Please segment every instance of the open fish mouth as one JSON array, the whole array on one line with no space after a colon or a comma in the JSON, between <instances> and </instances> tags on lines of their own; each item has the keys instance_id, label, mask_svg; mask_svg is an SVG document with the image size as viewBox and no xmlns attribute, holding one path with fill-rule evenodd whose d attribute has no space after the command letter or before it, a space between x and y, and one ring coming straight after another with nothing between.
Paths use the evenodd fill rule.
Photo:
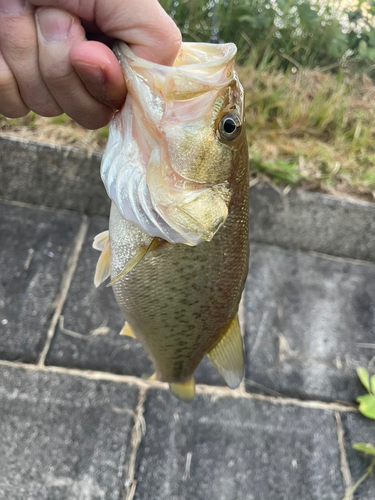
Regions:
<instances>
[{"instance_id":1,"label":"open fish mouth","mask_svg":"<svg viewBox=\"0 0 375 500\"><path fill-rule=\"evenodd\" d=\"M183 43L173 67L162 66L137 58L124 42L117 42L114 50L124 71L128 92L124 107L111 122L107 146L103 157L101 175L109 196L113 200L122 216L133 223L151 237L160 237L172 243L182 243L193 246L203 241L210 241L226 220L232 194L229 181L232 169L233 144L219 134L219 123L222 116L230 110L234 113L236 126L241 126L243 118L243 92L234 69L235 44L220 45Z\"/></svg>"}]
</instances>

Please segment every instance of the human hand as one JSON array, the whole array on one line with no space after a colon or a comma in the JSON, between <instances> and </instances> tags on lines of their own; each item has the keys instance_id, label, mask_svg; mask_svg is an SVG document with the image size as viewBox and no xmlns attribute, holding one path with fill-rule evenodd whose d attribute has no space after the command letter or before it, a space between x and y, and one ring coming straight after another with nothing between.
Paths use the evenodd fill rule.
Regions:
<instances>
[{"instance_id":1,"label":"human hand","mask_svg":"<svg viewBox=\"0 0 375 500\"><path fill-rule=\"evenodd\" d=\"M120 66L110 47L113 39L120 39L126 42L138 56L160 64L171 65L177 55L181 42L181 33L156 0L0 0L0 114L13 118L24 116L31 110L42 116L57 116L64 112L84 127L94 129L106 125L116 110L122 106L126 93L126 86Z\"/></svg>"}]
</instances>

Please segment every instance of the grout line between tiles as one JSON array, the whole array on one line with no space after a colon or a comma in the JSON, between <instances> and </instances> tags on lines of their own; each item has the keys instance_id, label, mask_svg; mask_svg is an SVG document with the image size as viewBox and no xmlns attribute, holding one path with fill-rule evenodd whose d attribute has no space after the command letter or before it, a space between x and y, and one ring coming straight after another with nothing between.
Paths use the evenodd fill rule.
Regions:
<instances>
[{"instance_id":1,"label":"grout line between tiles","mask_svg":"<svg viewBox=\"0 0 375 500\"><path fill-rule=\"evenodd\" d=\"M319 252L302 248L288 247L283 245L283 244L264 242L256 239L252 239L250 235L250 245L256 245L274 248L292 252L300 253L323 259L341 263L346 263L348 262L355 265L361 265L373 268L375 264L375 260L370 260L358 259L349 257L337 256L336 255Z\"/></svg>"},{"instance_id":2,"label":"grout line between tiles","mask_svg":"<svg viewBox=\"0 0 375 500\"><path fill-rule=\"evenodd\" d=\"M214 399L225 397L236 399L243 399L263 401L276 405L293 406L318 410L345 412L358 412L356 405L350 403L346 404L335 402L327 402L316 400L300 400L295 398L285 397L277 397L247 392L242 389L231 390L227 387L198 384L196 387L196 393L210 396ZM37 365L0 360L0 366L5 366L13 368L18 368L30 371L68 375L81 377L90 380L129 384L140 388L169 390L169 384L161 382L141 379L135 376L114 374L109 372L105 372L53 366Z\"/></svg>"},{"instance_id":3,"label":"grout line between tiles","mask_svg":"<svg viewBox=\"0 0 375 500\"><path fill-rule=\"evenodd\" d=\"M56 212L61 213L78 216L82 215L76 210L70 210L62 208L56 207L48 207L43 205L35 204L14 200L9 200L5 198L0 196L0 203L5 205L31 209L35 210L39 210L45 212Z\"/></svg>"},{"instance_id":4,"label":"grout line between tiles","mask_svg":"<svg viewBox=\"0 0 375 500\"><path fill-rule=\"evenodd\" d=\"M137 454L142 440L146 431L146 423L143 415L144 411L144 406L147 390L146 388L141 388L139 394L139 398L137 406L135 410L135 417L134 424L131 435L131 452L128 464L125 484L126 490L124 500L133 500L136 491L137 481L135 478L135 469Z\"/></svg>"},{"instance_id":5,"label":"grout line between tiles","mask_svg":"<svg viewBox=\"0 0 375 500\"><path fill-rule=\"evenodd\" d=\"M345 493L347 496L352 486L352 479L350 469L348 463L345 447L344 435L340 413L336 411L335 416L336 421L338 442L340 455L340 466L344 484L345 488ZM352 494L347 500L352 500Z\"/></svg>"},{"instance_id":6,"label":"grout line between tiles","mask_svg":"<svg viewBox=\"0 0 375 500\"><path fill-rule=\"evenodd\" d=\"M55 332L56 326L60 317L70 286L78 261L79 256L81 252L84 240L87 232L89 221L86 215L84 216L75 240L74 246L68 261L67 268L62 279L60 291L57 299L55 303L55 310L49 327L47 333L47 338L37 364L38 367L43 367Z\"/></svg>"}]
</instances>

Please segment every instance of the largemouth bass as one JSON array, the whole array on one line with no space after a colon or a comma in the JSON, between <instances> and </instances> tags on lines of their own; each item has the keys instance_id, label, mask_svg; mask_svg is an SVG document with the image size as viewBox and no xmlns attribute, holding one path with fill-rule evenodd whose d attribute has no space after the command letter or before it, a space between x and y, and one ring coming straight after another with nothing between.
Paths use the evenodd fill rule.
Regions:
<instances>
[{"instance_id":1,"label":"largemouth bass","mask_svg":"<svg viewBox=\"0 0 375 500\"><path fill-rule=\"evenodd\" d=\"M165 67L137 58L126 44L118 43L114 50L123 69L128 90L125 105L110 123L108 143L103 157L101 175L112 203L109 230L96 236L93 247L101 251L94 282L97 286L111 275L114 294L127 322L120 333L135 337L142 343L153 361L156 379L169 383L172 391L181 399L189 400L194 397L194 371L206 353L229 387L236 388L243 378L243 348L237 312L248 269L249 250L248 235L248 150L245 136L243 91L234 67L236 48L234 44L216 45L184 42L173 67Z\"/></svg>"}]
</instances>

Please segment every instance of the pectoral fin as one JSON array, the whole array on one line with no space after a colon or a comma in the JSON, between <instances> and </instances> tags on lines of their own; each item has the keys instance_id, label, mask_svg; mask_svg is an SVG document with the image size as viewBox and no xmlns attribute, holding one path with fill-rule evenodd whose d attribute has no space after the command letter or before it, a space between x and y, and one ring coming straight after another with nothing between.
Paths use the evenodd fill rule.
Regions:
<instances>
[{"instance_id":1,"label":"pectoral fin","mask_svg":"<svg viewBox=\"0 0 375 500\"><path fill-rule=\"evenodd\" d=\"M242 380L244 375L243 360L243 347L238 316L236 315L230 324L228 329L214 348L209 351L208 357L224 380L231 389L236 389Z\"/></svg>"},{"instance_id":2,"label":"pectoral fin","mask_svg":"<svg viewBox=\"0 0 375 500\"><path fill-rule=\"evenodd\" d=\"M109 241L109 230L107 230L102 232L95 236L94 240L92 245L94 249L102 252Z\"/></svg>"},{"instance_id":3,"label":"pectoral fin","mask_svg":"<svg viewBox=\"0 0 375 500\"><path fill-rule=\"evenodd\" d=\"M109 235L109 231L104 231L96 236L93 243L93 248L97 250L102 251L98 261L94 278L94 283L96 287L97 287L110 276L111 268L111 256Z\"/></svg>"},{"instance_id":4,"label":"pectoral fin","mask_svg":"<svg viewBox=\"0 0 375 500\"><path fill-rule=\"evenodd\" d=\"M144 246L140 247L137 251L135 255L128 261L125 267L121 273L114 278L107 286L109 287L120 280L132 271L137 264L150 252L158 248L165 241L162 239L157 237L153 239L148 247Z\"/></svg>"},{"instance_id":5,"label":"pectoral fin","mask_svg":"<svg viewBox=\"0 0 375 500\"><path fill-rule=\"evenodd\" d=\"M120 335L123 335L128 336L132 338L136 338L136 337L131 327L127 321L122 329L121 328Z\"/></svg>"},{"instance_id":6,"label":"pectoral fin","mask_svg":"<svg viewBox=\"0 0 375 500\"><path fill-rule=\"evenodd\" d=\"M175 396L182 401L189 402L193 400L195 395L195 383L193 377L187 381L183 383L170 383L169 385L170 389Z\"/></svg>"}]
</instances>

